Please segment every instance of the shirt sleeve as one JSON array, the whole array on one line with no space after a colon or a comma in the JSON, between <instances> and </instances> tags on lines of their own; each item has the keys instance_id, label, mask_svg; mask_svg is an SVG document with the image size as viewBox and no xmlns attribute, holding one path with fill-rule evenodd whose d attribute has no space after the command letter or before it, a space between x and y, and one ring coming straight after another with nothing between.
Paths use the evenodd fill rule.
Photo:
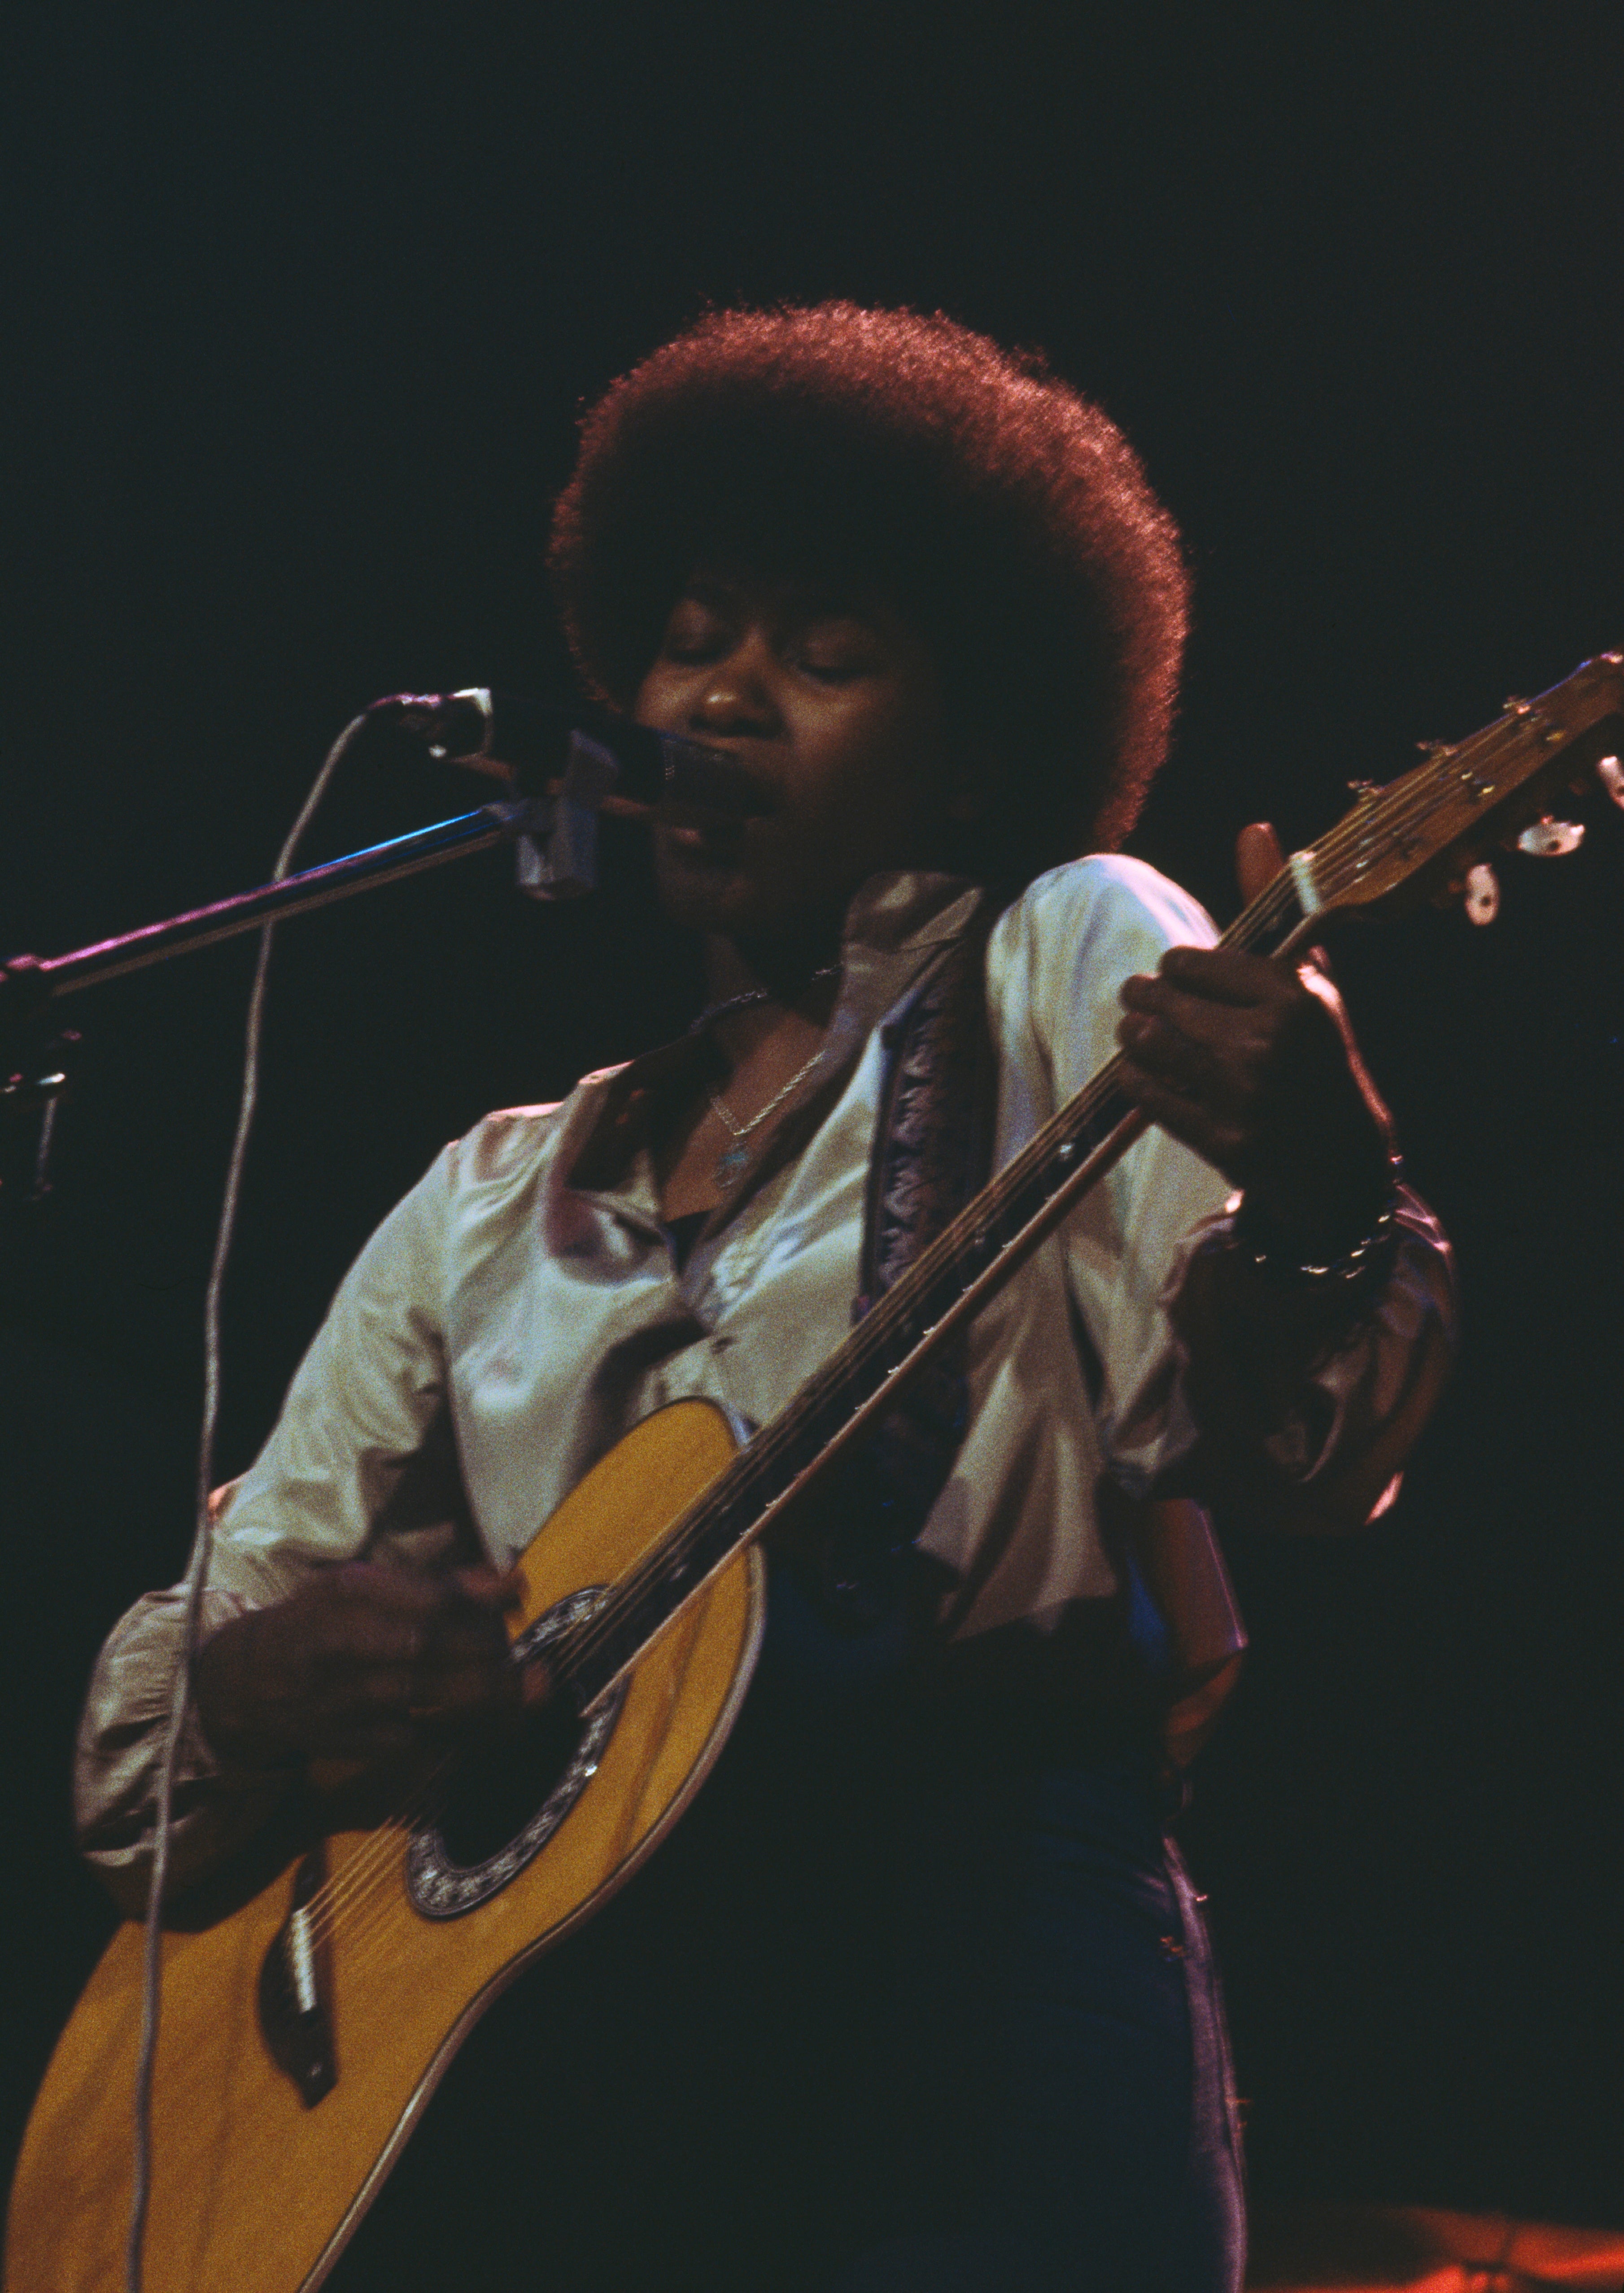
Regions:
<instances>
[{"instance_id":1,"label":"shirt sleeve","mask_svg":"<svg viewBox=\"0 0 1624 2293\"><path fill-rule=\"evenodd\" d=\"M1096 1374L1096 1410L1108 1471L1132 1495L1186 1493L1237 1507L1251 1520L1301 1530L1355 1526L1381 1506L1441 1388L1453 1351L1454 1298L1450 1251L1434 1218L1415 1196L1405 1195L1394 1247L1378 1276L1295 1295L1232 1249L1228 1180L1168 1133L1154 1127L1125 1155L1066 1227L1067 1276ZM1153 972L1168 945L1212 945L1216 931L1200 907L1143 863L1111 855L1057 871L1028 892L1017 919L1031 1031L1049 1072L1054 1106L1065 1103L1115 1052L1120 984L1133 972Z\"/></svg>"},{"instance_id":2,"label":"shirt sleeve","mask_svg":"<svg viewBox=\"0 0 1624 2293\"><path fill-rule=\"evenodd\" d=\"M1456 1306L1450 1249L1434 1216L1411 1189L1402 1188L1386 1265L1357 1283L1294 1293L1232 1248L1230 1216L1209 1221L1189 1241L1169 1287L1168 1303L1181 1381L1197 1432L1196 1445L1177 1479L1193 1492L1237 1510L1255 1525L1313 1533L1356 1527L1386 1508L1397 1495L1401 1469L1441 1393L1454 1357Z\"/></svg>"},{"instance_id":3,"label":"shirt sleeve","mask_svg":"<svg viewBox=\"0 0 1624 2293\"><path fill-rule=\"evenodd\" d=\"M316 1571L384 1546L405 1560L431 1559L457 1534L439 1499L456 1477L439 1469L434 1432L444 1422L445 1369L440 1317L449 1179L456 1150L448 1148L373 1236L343 1281L294 1380L276 1427L259 1458L220 1499L199 1628L203 1639L234 1616L287 1596ZM75 1811L80 1845L124 1906L134 1909L143 1901L158 1771L182 1630L183 1589L146 1594L114 1627L93 1671L76 1747ZM287 1784L283 1772L239 1769L218 1759L191 1713L179 1749L170 1850L175 1885L183 1885L227 1855L262 1821Z\"/></svg>"}]
</instances>

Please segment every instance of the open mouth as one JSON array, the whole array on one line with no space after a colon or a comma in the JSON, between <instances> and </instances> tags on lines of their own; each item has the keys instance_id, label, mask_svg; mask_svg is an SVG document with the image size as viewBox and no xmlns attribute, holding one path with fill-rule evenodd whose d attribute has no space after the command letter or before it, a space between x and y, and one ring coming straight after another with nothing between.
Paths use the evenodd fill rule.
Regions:
<instances>
[{"instance_id":1,"label":"open mouth","mask_svg":"<svg viewBox=\"0 0 1624 2293\"><path fill-rule=\"evenodd\" d=\"M697 826L702 830L713 822L741 822L773 810L772 799L755 773L729 751L674 741L668 743L667 773L659 809L664 818L683 827Z\"/></svg>"}]
</instances>

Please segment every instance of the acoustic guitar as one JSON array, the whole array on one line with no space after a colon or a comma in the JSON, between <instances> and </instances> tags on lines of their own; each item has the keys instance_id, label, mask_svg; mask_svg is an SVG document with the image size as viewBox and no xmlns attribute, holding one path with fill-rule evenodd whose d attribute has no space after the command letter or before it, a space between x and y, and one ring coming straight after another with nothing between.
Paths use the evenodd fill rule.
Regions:
<instances>
[{"instance_id":1,"label":"acoustic guitar","mask_svg":"<svg viewBox=\"0 0 1624 2293\"><path fill-rule=\"evenodd\" d=\"M715 1760L747 1689L765 1613L759 1537L894 1400L901 1382L1014 1272L1144 1128L1111 1061L1044 1127L879 1301L779 1417L741 1446L725 1414L708 1402L683 1402L650 1416L604 1458L538 1532L521 1564L524 1600L513 1625L515 1663L544 1657L559 1692L519 1749L400 1780L375 1777L300 1803L229 1871L168 1908L162 1942L163 2012L153 2093L154 2163L144 2248L146 2281L159 2293L314 2293L392 2168L465 2035L509 1982L626 1882L681 1815ZM1458 892L1499 844L1560 850L1573 839L1547 811L1596 773L1624 803L1624 655L1610 652L1382 789L1369 788L1320 845L1297 854L1220 942L1284 960L1335 917ZM9 2293L120 2293L132 2197L132 2095L141 2013L141 1928L132 1922L111 1942L59 2044L31 2118L12 2192L4 2276Z\"/></svg>"}]
</instances>

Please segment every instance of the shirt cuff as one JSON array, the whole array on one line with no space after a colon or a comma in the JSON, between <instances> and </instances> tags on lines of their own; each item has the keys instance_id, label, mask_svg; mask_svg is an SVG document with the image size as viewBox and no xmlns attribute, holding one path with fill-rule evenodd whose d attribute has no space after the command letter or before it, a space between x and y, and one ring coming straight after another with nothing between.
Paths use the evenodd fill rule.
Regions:
<instances>
[{"instance_id":1,"label":"shirt cuff","mask_svg":"<svg viewBox=\"0 0 1624 2293\"><path fill-rule=\"evenodd\" d=\"M76 1827L81 1848L127 1915L144 1911L155 1822L158 1776L184 1623L184 1586L145 1595L114 1627L95 1665L76 1746L74 1797ZM287 1787L293 1770L253 1768L219 1757L190 1706L183 1722L174 1769L170 1853L170 1886L180 1890L225 1860L265 1819ZM257 1604L235 1592L206 1587L199 1618L199 1641Z\"/></svg>"},{"instance_id":2,"label":"shirt cuff","mask_svg":"<svg viewBox=\"0 0 1624 2293\"><path fill-rule=\"evenodd\" d=\"M1180 1476L1197 1493L1239 1507L1248 1518L1273 1526L1331 1529L1357 1526L1381 1504L1440 1392L1452 1357L1456 1317L1451 1253L1435 1218L1409 1188L1402 1188L1385 1259L1350 1281L1296 1285L1276 1280L1235 1242L1232 1211L1202 1224L1185 1244L1164 1296L1198 1441Z\"/></svg>"}]
</instances>

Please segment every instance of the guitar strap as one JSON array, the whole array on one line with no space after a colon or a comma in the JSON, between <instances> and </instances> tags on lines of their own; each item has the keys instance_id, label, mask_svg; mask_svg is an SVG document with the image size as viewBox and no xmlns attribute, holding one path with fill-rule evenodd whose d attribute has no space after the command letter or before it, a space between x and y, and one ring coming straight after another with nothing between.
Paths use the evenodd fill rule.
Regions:
<instances>
[{"instance_id":1,"label":"guitar strap","mask_svg":"<svg viewBox=\"0 0 1624 2293\"><path fill-rule=\"evenodd\" d=\"M989 896L881 1033L885 1068L869 1170L855 1321L887 1290L986 1184L990 1174L998 1098L997 1059L986 1006L984 960L998 904ZM943 1586L925 1580L947 1574L916 1551L915 1542L952 1470L966 1424L964 1333L959 1333L912 1380L901 1399L834 1481L820 1546L817 1604L826 1621L847 1632L870 1632L908 1609L929 1606Z\"/></svg>"}]
</instances>

